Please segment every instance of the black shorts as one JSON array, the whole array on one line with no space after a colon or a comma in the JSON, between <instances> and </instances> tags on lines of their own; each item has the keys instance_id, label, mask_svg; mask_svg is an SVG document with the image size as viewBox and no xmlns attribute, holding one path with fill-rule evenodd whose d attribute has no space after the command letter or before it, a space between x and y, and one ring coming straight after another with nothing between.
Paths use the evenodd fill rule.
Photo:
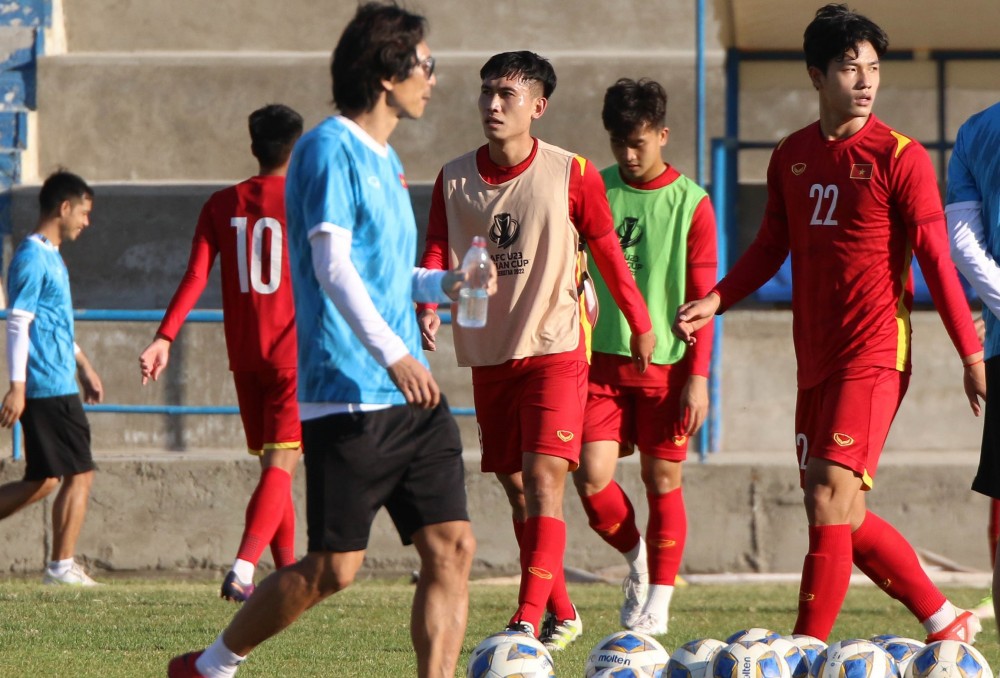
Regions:
<instances>
[{"instance_id":1,"label":"black shorts","mask_svg":"<svg viewBox=\"0 0 1000 678\"><path fill-rule=\"evenodd\" d=\"M972 486L972 490L1000 500L1000 400L995 398L986 400L983 429L983 435L979 466ZM994 393L1000 392L1000 356L995 356L985 362L987 394L992 387Z\"/></svg>"},{"instance_id":2,"label":"black shorts","mask_svg":"<svg viewBox=\"0 0 1000 678\"><path fill-rule=\"evenodd\" d=\"M36 481L48 478L69 476L92 471L96 468L91 453L91 434L89 425L78 394L45 398L28 398L20 420L24 433L26 466L24 480Z\"/></svg>"},{"instance_id":3,"label":"black shorts","mask_svg":"<svg viewBox=\"0 0 1000 678\"><path fill-rule=\"evenodd\" d=\"M452 521L468 520L461 441L457 425L443 398L438 407L430 411L403 405L370 412L336 414L302 422L303 444L306 475L308 546L309 552L348 552L366 549L372 523L377 512L382 506L386 507L404 544L412 544L412 534L425 526Z\"/></svg>"}]
</instances>

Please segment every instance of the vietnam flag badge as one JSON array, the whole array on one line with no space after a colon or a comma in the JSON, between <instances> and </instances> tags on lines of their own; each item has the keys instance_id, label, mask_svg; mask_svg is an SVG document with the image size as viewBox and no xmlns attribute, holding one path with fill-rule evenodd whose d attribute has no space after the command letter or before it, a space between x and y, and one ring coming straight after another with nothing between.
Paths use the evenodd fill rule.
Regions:
<instances>
[{"instance_id":1,"label":"vietnam flag badge","mask_svg":"<svg viewBox=\"0 0 1000 678\"><path fill-rule=\"evenodd\" d=\"M873 164L854 163L856 164L852 164L850 175L850 179L868 180L872 178L873 172Z\"/></svg>"}]
</instances>

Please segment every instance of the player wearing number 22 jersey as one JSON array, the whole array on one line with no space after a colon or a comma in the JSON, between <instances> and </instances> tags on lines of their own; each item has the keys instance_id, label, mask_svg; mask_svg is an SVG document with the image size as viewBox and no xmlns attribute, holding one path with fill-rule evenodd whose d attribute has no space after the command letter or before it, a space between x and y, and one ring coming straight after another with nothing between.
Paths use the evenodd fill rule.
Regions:
<instances>
[{"instance_id":1,"label":"player wearing number 22 jersey","mask_svg":"<svg viewBox=\"0 0 1000 678\"><path fill-rule=\"evenodd\" d=\"M754 242L716 289L721 298L720 312L767 282L791 253L793 329L800 390L816 386L836 371L854 367L881 367L910 372L910 314L914 289L909 262L914 251L947 331L962 357L980 350L962 290L949 256L947 236L935 175L926 150L916 141L895 131L871 115L861 131L845 139L825 141L817 122L785 138L774 151L768 171L769 196L763 225Z\"/></svg>"}]
</instances>

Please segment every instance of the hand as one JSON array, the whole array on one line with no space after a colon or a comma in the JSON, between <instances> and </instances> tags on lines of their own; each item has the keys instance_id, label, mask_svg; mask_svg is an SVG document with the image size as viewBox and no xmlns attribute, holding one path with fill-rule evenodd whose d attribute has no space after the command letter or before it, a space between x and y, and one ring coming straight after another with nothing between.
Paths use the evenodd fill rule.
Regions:
<instances>
[{"instance_id":1,"label":"hand","mask_svg":"<svg viewBox=\"0 0 1000 678\"><path fill-rule=\"evenodd\" d=\"M676 336L690 346L697 342L693 334L712 320L721 303L721 298L714 292L701 299L686 303L678 308L672 330Z\"/></svg>"},{"instance_id":2,"label":"hand","mask_svg":"<svg viewBox=\"0 0 1000 678\"><path fill-rule=\"evenodd\" d=\"M438 314L433 309L425 309L418 315L418 324L420 328L423 349L429 351L436 351L436 334L441 324L441 320Z\"/></svg>"},{"instance_id":3,"label":"hand","mask_svg":"<svg viewBox=\"0 0 1000 678\"><path fill-rule=\"evenodd\" d=\"M681 395L681 407L680 416L684 426L684 435L690 437L694 435L700 429L706 418L709 406L707 378L699 375L692 375L688 378Z\"/></svg>"},{"instance_id":4,"label":"hand","mask_svg":"<svg viewBox=\"0 0 1000 678\"><path fill-rule=\"evenodd\" d=\"M169 361L169 355L171 342L162 337L157 337L153 341L139 356L139 362L142 378L142 384L146 385L149 379L156 381L167 365Z\"/></svg>"},{"instance_id":5,"label":"hand","mask_svg":"<svg viewBox=\"0 0 1000 678\"><path fill-rule=\"evenodd\" d=\"M458 300L460 290L467 277L467 273L463 270L459 269L454 269L448 271L442 279L441 286L446 295L454 301ZM497 290L497 269L495 264L491 259L490 266L489 277L486 288L488 296L494 295Z\"/></svg>"},{"instance_id":6,"label":"hand","mask_svg":"<svg viewBox=\"0 0 1000 678\"><path fill-rule=\"evenodd\" d=\"M83 388L84 403L88 404L97 404L102 402L104 397L104 391L102 382L99 376L89 363L84 364L79 364L77 369L78 377Z\"/></svg>"},{"instance_id":7,"label":"hand","mask_svg":"<svg viewBox=\"0 0 1000 678\"><path fill-rule=\"evenodd\" d=\"M430 372L415 358L411 355L407 355L386 368L389 375L406 399L407 403L425 409L432 409L439 404L441 395L439 387Z\"/></svg>"},{"instance_id":8,"label":"hand","mask_svg":"<svg viewBox=\"0 0 1000 678\"><path fill-rule=\"evenodd\" d=\"M982 317L978 317L974 319L974 326L980 346L985 344L985 323Z\"/></svg>"},{"instance_id":9,"label":"hand","mask_svg":"<svg viewBox=\"0 0 1000 678\"><path fill-rule=\"evenodd\" d=\"M0 409L0 425L4 428L12 428L19 419L25 408L25 382L11 382L9 390L3 399L2 406Z\"/></svg>"},{"instance_id":10,"label":"hand","mask_svg":"<svg viewBox=\"0 0 1000 678\"><path fill-rule=\"evenodd\" d=\"M637 335L633 333L630 339L630 348L633 361L640 374L644 373L650 364L656 341L655 335L652 329L644 333Z\"/></svg>"},{"instance_id":11,"label":"hand","mask_svg":"<svg viewBox=\"0 0 1000 678\"><path fill-rule=\"evenodd\" d=\"M985 370L985 364L980 358L975 364L964 366L963 383L963 387L973 412L976 417L980 416L981 412L980 397L985 402L987 396ZM981 358L982 354L980 351L979 355Z\"/></svg>"}]
</instances>

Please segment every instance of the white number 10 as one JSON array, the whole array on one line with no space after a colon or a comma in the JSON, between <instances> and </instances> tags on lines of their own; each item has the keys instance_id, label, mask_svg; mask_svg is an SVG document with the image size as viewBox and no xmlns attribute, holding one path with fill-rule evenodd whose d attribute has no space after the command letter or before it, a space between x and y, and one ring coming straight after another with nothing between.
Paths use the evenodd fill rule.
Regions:
<instances>
[{"instance_id":1,"label":"white number 10","mask_svg":"<svg viewBox=\"0 0 1000 678\"><path fill-rule=\"evenodd\" d=\"M247 222L246 217L232 217L231 225L236 231L238 272L241 292L247 293L251 284L254 291L260 294L272 294L277 290L281 282L282 234L280 222L274 218L264 217L256 221L252 230L252 249L249 259L250 267L249 276L247 269L247 240L246 236ZM269 282L265 285L262 280L262 262L263 240L266 231L270 232Z\"/></svg>"}]
</instances>

